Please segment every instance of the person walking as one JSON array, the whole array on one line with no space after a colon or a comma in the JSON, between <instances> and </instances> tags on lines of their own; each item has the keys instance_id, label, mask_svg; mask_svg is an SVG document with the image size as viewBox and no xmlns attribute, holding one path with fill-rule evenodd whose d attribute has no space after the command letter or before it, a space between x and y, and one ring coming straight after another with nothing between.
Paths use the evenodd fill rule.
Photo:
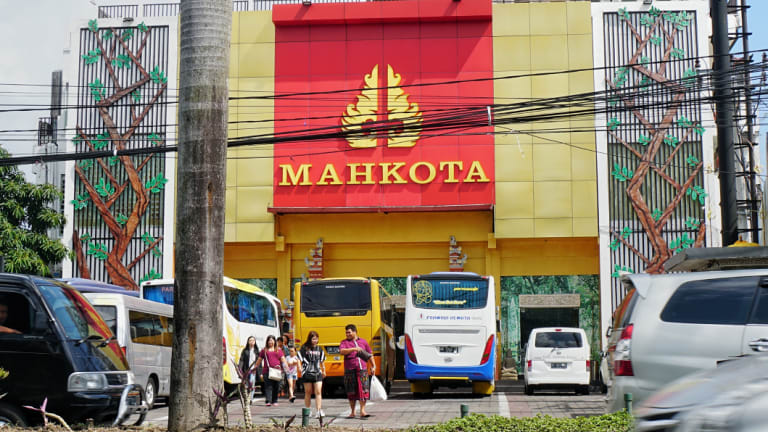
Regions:
<instances>
[{"instance_id":1,"label":"person walking","mask_svg":"<svg viewBox=\"0 0 768 432\"><path fill-rule=\"evenodd\" d=\"M300 361L295 347L291 347L289 350L289 354L286 358L286 361L288 368L286 375L287 383L288 381L289 400L292 404L295 399L295 392L294 390L298 371L297 371Z\"/></svg>"},{"instance_id":2,"label":"person walking","mask_svg":"<svg viewBox=\"0 0 768 432\"><path fill-rule=\"evenodd\" d=\"M257 369L255 366L259 353L259 349L254 336L249 336L247 340L246 344L241 353L238 365L243 374L248 374L248 379L251 387L250 394L250 403L252 404L255 391L256 378L258 374Z\"/></svg>"},{"instance_id":3,"label":"person walking","mask_svg":"<svg viewBox=\"0 0 768 432\"><path fill-rule=\"evenodd\" d=\"M370 381L368 373L375 374L375 367L372 351L367 341L357 336L357 327L353 324L348 324L345 328L346 339L341 341L340 346L340 354L344 355L344 384L351 411L348 418L354 418L357 400L360 404L360 419L366 419L372 417L365 410L366 402L369 398L369 389ZM371 367L367 367L370 361Z\"/></svg>"},{"instance_id":4,"label":"person walking","mask_svg":"<svg viewBox=\"0 0 768 432\"><path fill-rule=\"evenodd\" d=\"M324 363L325 359L325 352L319 345L319 336L317 332L313 330L308 333L307 339L300 349L298 354L301 364L302 378L304 382L304 400L306 408L310 408L312 394L315 395L316 412L315 417L319 418L326 417L322 409L322 387L323 379L326 374Z\"/></svg>"},{"instance_id":5,"label":"person walking","mask_svg":"<svg viewBox=\"0 0 768 432\"><path fill-rule=\"evenodd\" d=\"M266 406L278 406L278 394L280 381L269 379L269 368L283 370L287 368L283 351L277 347L275 336L268 335L265 348L260 353L256 365L257 369L264 361L263 375L265 390L265 399Z\"/></svg>"}]
</instances>

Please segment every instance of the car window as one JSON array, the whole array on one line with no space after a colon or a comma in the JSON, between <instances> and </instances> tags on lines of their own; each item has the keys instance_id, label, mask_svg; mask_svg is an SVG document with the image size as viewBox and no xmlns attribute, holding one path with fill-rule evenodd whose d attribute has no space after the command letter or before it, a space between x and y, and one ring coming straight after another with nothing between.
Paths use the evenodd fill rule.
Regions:
<instances>
[{"instance_id":1,"label":"car window","mask_svg":"<svg viewBox=\"0 0 768 432\"><path fill-rule=\"evenodd\" d=\"M621 328L628 324L628 321L631 315L631 312L637 300L636 290L633 288L628 291L626 295L617 308L614 314L613 328L616 329Z\"/></svg>"},{"instance_id":2,"label":"car window","mask_svg":"<svg viewBox=\"0 0 768 432\"><path fill-rule=\"evenodd\" d=\"M534 347L539 348L578 348L582 347L582 339L581 334L574 332L541 332L536 334Z\"/></svg>"},{"instance_id":3,"label":"car window","mask_svg":"<svg viewBox=\"0 0 768 432\"><path fill-rule=\"evenodd\" d=\"M99 314L110 329L112 331L113 335L117 335L117 311L115 306L95 305L94 304L94 308Z\"/></svg>"},{"instance_id":4,"label":"car window","mask_svg":"<svg viewBox=\"0 0 768 432\"><path fill-rule=\"evenodd\" d=\"M757 303L749 323L758 324L768 324L768 286L761 286L758 292Z\"/></svg>"},{"instance_id":5,"label":"car window","mask_svg":"<svg viewBox=\"0 0 768 432\"><path fill-rule=\"evenodd\" d=\"M743 277L739 278L722 278L687 282L681 285L668 301L661 314L661 320L668 322L731 325L741 325L746 323L748 318L757 286L758 277Z\"/></svg>"}]
</instances>

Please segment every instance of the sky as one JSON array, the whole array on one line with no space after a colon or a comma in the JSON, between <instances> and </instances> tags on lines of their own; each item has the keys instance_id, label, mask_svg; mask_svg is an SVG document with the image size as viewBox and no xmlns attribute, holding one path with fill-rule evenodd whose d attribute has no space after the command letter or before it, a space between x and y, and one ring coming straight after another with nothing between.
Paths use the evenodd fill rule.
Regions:
<instances>
[{"instance_id":1,"label":"sky","mask_svg":"<svg viewBox=\"0 0 768 432\"><path fill-rule=\"evenodd\" d=\"M49 104L51 71L64 68L64 52L71 44L70 32L76 19L86 17L96 17L95 0L0 0L0 34L0 79L0 84L26 84L22 86L0 85L0 111L7 104ZM751 50L768 49L768 28L765 24L768 20L768 0L747 0L751 7L748 12ZM38 118L48 116L46 111L0 113L0 131L15 129L36 130ZM32 153L36 144L36 132L21 132L17 134L0 133L0 144L14 155L20 155ZM768 103L760 103L760 123L767 124L760 133L761 153L763 157L762 167L767 167L765 141L765 136L768 131ZM23 169L28 178L38 168L26 165ZM759 61L762 54L756 54L754 59Z\"/></svg>"}]
</instances>

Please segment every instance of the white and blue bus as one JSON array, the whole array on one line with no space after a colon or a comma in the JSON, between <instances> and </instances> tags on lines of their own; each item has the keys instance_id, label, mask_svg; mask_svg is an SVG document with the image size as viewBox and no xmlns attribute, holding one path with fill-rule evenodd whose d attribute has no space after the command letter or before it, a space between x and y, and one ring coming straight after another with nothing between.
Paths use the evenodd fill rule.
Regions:
<instances>
[{"instance_id":1,"label":"white and blue bus","mask_svg":"<svg viewBox=\"0 0 768 432\"><path fill-rule=\"evenodd\" d=\"M496 335L497 323L494 279L490 276L484 276L468 272L434 272L429 274L408 276L405 303L405 373L415 397L424 396L440 386L453 388L470 385L474 394L491 395L495 387L496 355Z\"/></svg>"}]
</instances>

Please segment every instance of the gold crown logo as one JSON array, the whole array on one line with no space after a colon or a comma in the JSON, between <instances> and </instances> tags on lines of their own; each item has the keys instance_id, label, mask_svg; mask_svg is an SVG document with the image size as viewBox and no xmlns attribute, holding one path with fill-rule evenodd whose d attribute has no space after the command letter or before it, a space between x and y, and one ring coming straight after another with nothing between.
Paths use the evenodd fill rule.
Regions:
<instances>
[{"instance_id":1,"label":"gold crown logo","mask_svg":"<svg viewBox=\"0 0 768 432\"><path fill-rule=\"evenodd\" d=\"M423 119L418 104L409 102L409 95L399 86L402 80L401 74L395 74L391 65L387 65L386 88L380 89L379 80L379 65L375 65L371 73L365 75L363 91L357 96L357 103L348 105L342 117L342 130L354 135L346 139L351 147L360 148L376 147L379 138L386 138L388 147L413 147L419 138ZM366 135L366 129L372 124L385 124L390 127L385 136L370 132ZM385 97L379 98L381 89Z\"/></svg>"}]
</instances>

